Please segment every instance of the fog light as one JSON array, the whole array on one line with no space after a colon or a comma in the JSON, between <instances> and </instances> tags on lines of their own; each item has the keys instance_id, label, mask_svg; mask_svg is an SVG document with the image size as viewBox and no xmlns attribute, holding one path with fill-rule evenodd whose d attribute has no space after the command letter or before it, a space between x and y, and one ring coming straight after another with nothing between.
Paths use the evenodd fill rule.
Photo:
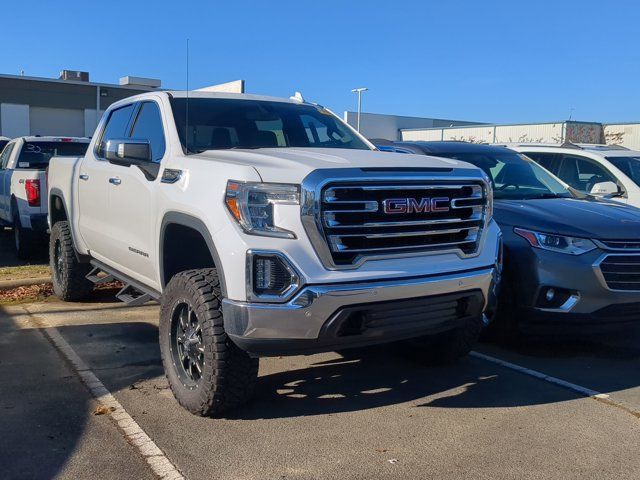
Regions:
<instances>
[{"instance_id":1,"label":"fog light","mask_svg":"<svg viewBox=\"0 0 640 480\"><path fill-rule=\"evenodd\" d=\"M545 297L548 302L552 302L555 296L555 291L553 288L549 288L546 292Z\"/></svg>"},{"instance_id":2,"label":"fog light","mask_svg":"<svg viewBox=\"0 0 640 480\"><path fill-rule=\"evenodd\" d=\"M255 259L254 270L254 288L261 291L274 290L278 281L274 274L277 267L274 265L275 261L273 258L259 257Z\"/></svg>"},{"instance_id":3,"label":"fog light","mask_svg":"<svg viewBox=\"0 0 640 480\"><path fill-rule=\"evenodd\" d=\"M577 296L577 293L567 289L556 287L543 287L539 292L536 304L537 307L551 309L562 308L568 300L574 296Z\"/></svg>"},{"instance_id":4,"label":"fog light","mask_svg":"<svg viewBox=\"0 0 640 480\"><path fill-rule=\"evenodd\" d=\"M272 301L282 300L296 290L299 284L299 277L293 268L284 257L276 253L259 253L249 252L248 263L250 270L249 274L251 283L248 293L249 299L262 299Z\"/></svg>"}]
</instances>

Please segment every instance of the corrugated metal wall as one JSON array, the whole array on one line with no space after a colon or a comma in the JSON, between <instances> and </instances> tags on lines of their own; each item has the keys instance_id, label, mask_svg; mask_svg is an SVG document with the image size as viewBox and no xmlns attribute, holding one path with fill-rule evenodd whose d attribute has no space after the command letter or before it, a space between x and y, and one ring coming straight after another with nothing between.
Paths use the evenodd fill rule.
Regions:
<instances>
[{"instance_id":1,"label":"corrugated metal wall","mask_svg":"<svg viewBox=\"0 0 640 480\"><path fill-rule=\"evenodd\" d=\"M427 141L450 140L465 141L475 143L503 143L522 142L545 143L561 143L566 140L578 143L600 143L602 139L602 125L597 123L573 122L558 122L558 123L502 125L488 125L482 126L411 130L401 130L402 139L408 141Z\"/></svg>"},{"instance_id":2,"label":"corrugated metal wall","mask_svg":"<svg viewBox=\"0 0 640 480\"><path fill-rule=\"evenodd\" d=\"M443 139L444 129L437 128L435 129L407 130L401 130L401 140L410 141L439 141Z\"/></svg>"},{"instance_id":3,"label":"corrugated metal wall","mask_svg":"<svg viewBox=\"0 0 640 480\"><path fill-rule=\"evenodd\" d=\"M629 124L625 123L621 124L608 124L604 126L604 136L607 144L621 145L634 150L640 150L640 123Z\"/></svg>"},{"instance_id":4,"label":"corrugated metal wall","mask_svg":"<svg viewBox=\"0 0 640 480\"><path fill-rule=\"evenodd\" d=\"M552 124L522 125L505 125L496 127L496 142L504 143L519 142L531 142L538 143L542 142L549 143L562 143L564 127L562 123L554 123Z\"/></svg>"}]
</instances>

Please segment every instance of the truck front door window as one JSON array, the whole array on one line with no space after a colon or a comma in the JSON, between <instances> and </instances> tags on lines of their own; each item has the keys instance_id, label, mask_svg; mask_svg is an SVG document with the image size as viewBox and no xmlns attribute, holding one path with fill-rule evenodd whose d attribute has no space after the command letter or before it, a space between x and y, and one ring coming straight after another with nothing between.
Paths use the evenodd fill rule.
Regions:
<instances>
[{"instance_id":1,"label":"truck front door window","mask_svg":"<svg viewBox=\"0 0 640 480\"><path fill-rule=\"evenodd\" d=\"M104 149L107 141L111 139L127 137L128 132L127 128L130 123L131 118L135 105L131 104L112 111L104 128L97 152L98 157L104 157Z\"/></svg>"},{"instance_id":2,"label":"truck front door window","mask_svg":"<svg viewBox=\"0 0 640 480\"><path fill-rule=\"evenodd\" d=\"M155 102L146 102L142 104L134 124L131 134L131 139L142 140L148 140L151 147L152 157L152 161L157 163L160 162L164 155L166 146L164 133L161 115L158 106Z\"/></svg>"}]
</instances>

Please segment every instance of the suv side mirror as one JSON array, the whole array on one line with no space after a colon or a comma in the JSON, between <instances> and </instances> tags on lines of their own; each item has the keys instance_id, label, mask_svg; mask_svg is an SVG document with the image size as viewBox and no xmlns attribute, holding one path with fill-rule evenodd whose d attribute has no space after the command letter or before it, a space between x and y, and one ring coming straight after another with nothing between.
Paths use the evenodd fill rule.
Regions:
<instances>
[{"instance_id":1,"label":"suv side mirror","mask_svg":"<svg viewBox=\"0 0 640 480\"><path fill-rule=\"evenodd\" d=\"M611 181L605 181L607 182L602 182L594 184L590 192L591 195L605 197L620 194L620 189L617 184Z\"/></svg>"},{"instance_id":2,"label":"suv side mirror","mask_svg":"<svg viewBox=\"0 0 640 480\"><path fill-rule=\"evenodd\" d=\"M126 166L135 165L139 165L143 162L151 162L152 158L151 153L151 147L148 140L128 139L111 139L106 142L104 152L105 158L112 163Z\"/></svg>"}]
</instances>

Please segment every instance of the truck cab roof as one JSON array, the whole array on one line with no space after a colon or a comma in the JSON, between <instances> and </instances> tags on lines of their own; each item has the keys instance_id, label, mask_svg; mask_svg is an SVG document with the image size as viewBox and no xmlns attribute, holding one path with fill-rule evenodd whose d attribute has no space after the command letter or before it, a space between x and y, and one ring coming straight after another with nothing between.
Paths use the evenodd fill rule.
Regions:
<instances>
[{"instance_id":1,"label":"truck cab roof","mask_svg":"<svg viewBox=\"0 0 640 480\"><path fill-rule=\"evenodd\" d=\"M169 98L194 98L217 99L224 99L247 100L260 101L277 102L293 104L306 104L310 105L312 103L297 99L253 94L246 94L223 92L191 91L167 90L169 91L147 92L126 98L112 104L108 109L112 109L113 107L147 99L157 98L158 95L163 95Z\"/></svg>"}]
</instances>

